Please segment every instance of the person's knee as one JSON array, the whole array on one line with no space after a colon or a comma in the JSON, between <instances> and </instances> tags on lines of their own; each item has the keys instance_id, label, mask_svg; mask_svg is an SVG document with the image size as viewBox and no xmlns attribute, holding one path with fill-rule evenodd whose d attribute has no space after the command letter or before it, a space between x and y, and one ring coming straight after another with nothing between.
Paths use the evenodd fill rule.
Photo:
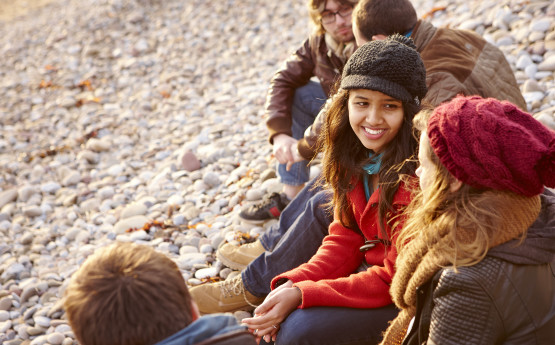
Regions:
<instances>
[{"instance_id":1,"label":"person's knee","mask_svg":"<svg viewBox=\"0 0 555 345\"><path fill-rule=\"evenodd\" d=\"M314 218L323 226L329 226L332 220L332 212L329 206L330 201L332 196L330 191L324 190L320 190L310 201L309 207L313 210Z\"/></svg>"},{"instance_id":2,"label":"person's knee","mask_svg":"<svg viewBox=\"0 0 555 345\"><path fill-rule=\"evenodd\" d=\"M314 343L314 344L318 343L318 339L322 332L319 328L318 322L315 318L305 317L303 310L298 310L290 314L288 318L281 324L276 341L276 345L286 345Z\"/></svg>"},{"instance_id":3,"label":"person's knee","mask_svg":"<svg viewBox=\"0 0 555 345\"><path fill-rule=\"evenodd\" d=\"M294 94L292 114L293 122L297 124L299 128L303 128L303 134L305 129L312 124L313 121L324 104L327 97L326 96L320 84L316 82L309 82L309 83L296 89Z\"/></svg>"}]
</instances>

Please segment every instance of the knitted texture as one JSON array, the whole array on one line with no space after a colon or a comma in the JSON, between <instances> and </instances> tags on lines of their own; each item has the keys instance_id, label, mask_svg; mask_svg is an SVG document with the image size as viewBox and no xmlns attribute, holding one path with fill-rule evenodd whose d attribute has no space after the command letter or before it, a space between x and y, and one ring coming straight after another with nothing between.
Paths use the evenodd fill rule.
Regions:
<instances>
[{"instance_id":1,"label":"knitted texture","mask_svg":"<svg viewBox=\"0 0 555 345\"><path fill-rule=\"evenodd\" d=\"M460 96L436 108L430 118L427 131L431 146L441 162L453 176L465 183L478 188L489 188L499 190L507 190L527 196L539 195L543 190L543 186L555 187L555 132L547 128L529 114L524 112L511 103L490 98L486 99L477 96L467 97Z\"/></svg>"},{"instance_id":2,"label":"knitted texture","mask_svg":"<svg viewBox=\"0 0 555 345\"><path fill-rule=\"evenodd\" d=\"M405 102L414 102L419 104L427 91L424 65L412 40L396 33L384 40L372 41L363 45L356 50L347 62L343 71L341 82L341 89L366 89L378 91Z\"/></svg>"},{"instance_id":3,"label":"knitted texture","mask_svg":"<svg viewBox=\"0 0 555 345\"><path fill-rule=\"evenodd\" d=\"M443 267L451 265L444 253L445 243L451 241L450 229L442 227L439 231L439 237L436 242L429 241L423 236L415 237L399 254L396 262L397 270L392 282L390 291L393 301L401 311L397 318L393 320L385 334L382 345L401 344L407 332L408 325L416 312L416 288L424 284L433 277L435 273ZM505 206L497 211L502 215L502 223L498 229L490 234L489 249L519 237L526 231L538 216L541 208L540 196L527 197L507 192L487 191L484 193L490 193L501 199ZM467 229L457 227L457 237L459 241L472 241L476 235L476 229L471 227ZM461 223L472 223L466 221Z\"/></svg>"}]
</instances>

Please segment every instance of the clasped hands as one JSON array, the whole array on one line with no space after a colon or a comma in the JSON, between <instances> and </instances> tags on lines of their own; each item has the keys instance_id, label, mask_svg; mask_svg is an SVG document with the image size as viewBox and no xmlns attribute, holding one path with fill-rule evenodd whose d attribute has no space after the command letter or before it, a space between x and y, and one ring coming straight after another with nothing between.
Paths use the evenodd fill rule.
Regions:
<instances>
[{"instance_id":1,"label":"clasped hands","mask_svg":"<svg viewBox=\"0 0 555 345\"><path fill-rule=\"evenodd\" d=\"M288 316L292 312L302 303L302 293L297 287L293 287L293 282L289 280L270 293L266 298L262 304L255 309L253 318L244 318L242 321L257 338L258 344L263 337L266 342L275 341L280 327L279 326Z\"/></svg>"}]
</instances>

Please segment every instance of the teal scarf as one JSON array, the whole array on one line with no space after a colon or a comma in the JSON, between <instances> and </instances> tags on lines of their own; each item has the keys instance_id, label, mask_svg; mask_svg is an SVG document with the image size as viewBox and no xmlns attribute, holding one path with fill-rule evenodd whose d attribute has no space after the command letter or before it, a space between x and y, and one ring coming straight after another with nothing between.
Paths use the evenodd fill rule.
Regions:
<instances>
[{"instance_id":1,"label":"teal scarf","mask_svg":"<svg viewBox=\"0 0 555 345\"><path fill-rule=\"evenodd\" d=\"M378 173L380 169L381 165L381 161L383 154L384 153L382 153L377 156L368 164L364 166L363 167L367 174L365 174L363 179L366 199L368 201L370 196L369 179L369 175L374 175ZM370 157L371 156L375 153L370 153Z\"/></svg>"}]
</instances>

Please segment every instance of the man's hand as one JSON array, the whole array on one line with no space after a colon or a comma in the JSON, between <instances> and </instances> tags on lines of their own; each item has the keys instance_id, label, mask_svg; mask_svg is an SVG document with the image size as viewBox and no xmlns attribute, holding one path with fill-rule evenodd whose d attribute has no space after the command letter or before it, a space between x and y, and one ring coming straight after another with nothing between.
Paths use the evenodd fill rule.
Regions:
<instances>
[{"instance_id":1,"label":"man's hand","mask_svg":"<svg viewBox=\"0 0 555 345\"><path fill-rule=\"evenodd\" d=\"M274 137L273 142L273 152L276 158L280 164L286 164L286 170L289 171L292 165L297 162L303 161L304 159L299 153L297 148L298 140L291 137L285 134L279 134Z\"/></svg>"},{"instance_id":2,"label":"man's hand","mask_svg":"<svg viewBox=\"0 0 555 345\"><path fill-rule=\"evenodd\" d=\"M259 307L255 309L254 317L243 319L243 321L254 334L259 338L263 337L267 343L271 340L275 341L279 328L279 324L285 320L289 314L295 310L302 303L302 295L300 290L292 285L292 281L288 281L274 290L268 295L263 303Z\"/></svg>"}]
</instances>

